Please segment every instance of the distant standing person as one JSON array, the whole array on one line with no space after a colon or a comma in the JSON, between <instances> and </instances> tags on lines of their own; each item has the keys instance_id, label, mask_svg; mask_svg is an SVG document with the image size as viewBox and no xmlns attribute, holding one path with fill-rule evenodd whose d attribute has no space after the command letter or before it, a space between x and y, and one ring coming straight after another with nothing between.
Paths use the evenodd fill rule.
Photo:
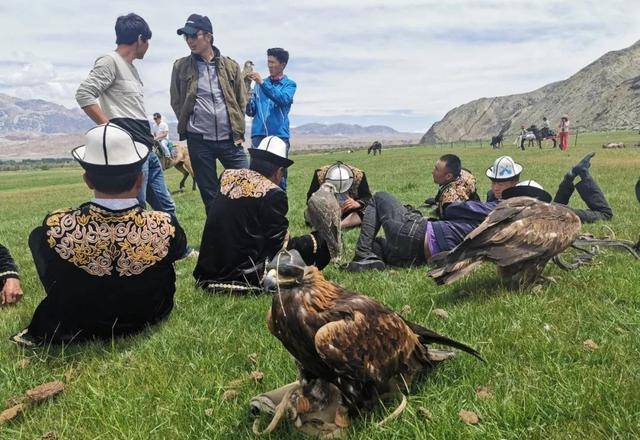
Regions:
<instances>
[{"instance_id":1,"label":"distant standing person","mask_svg":"<svg viewBox=\"0 0 640 440\"><path fill-rule=\"evenodd\" d=\"M177 34L183 36L191 52L188 56L179 59L174 62L170 87L171 105L178 120L177 130L181 141L186 139L196 179L206 211L220 186L216 165L216 158L226 169L238 169L248 167L248 160L242 145L245 132L245 117L244 113L247 99L243 78L238 63L229 57L222 56L219 49L213 45L213 36L212 23L208 17L197 14L191 14L183 27L177 30Z\"/></svg>"},{"instance_id":2,"label":"distant standing person","mask_svg":"<svg viewBox=\"0 0 640 440\"><path fill-rule=\"evenodd\" d=\"M566 151L569 145L569 120L568 115L562 115L559 126L560 148L561 150Z\"/></svg>"},{"instance_id":3,"label":"distant standing person","mask_svg":"<svg viewBox=\"0 0 640 440\"><path fill-rule=\"evenodd\" d=\"M138 15L132 13L125 16L118 17L115 26L117 49L97 58L94 66L86 80L81 83L76 93L76 100L85 113L98 125L110 122L128 131L136 141L145 144L151 150L154 141L144 104L143 85L133 61L137 59L143 59L148 49L152 33L146 21ZM153 209L175 215L175 205L166 186L160 162L156 155L151 154L143 166L144 179L138 198L142 206L146 206L147 194L149 192L149 202Z\"/></svg>"},{"instance_id":4,"label":"distant standing person","mask_svg":"<svg viewBox=\"0 0 640 440\"><path fill-rule=\"evenodd\" d=\"M283 48L269 48L267 52L267 60L270 77L263 79L257 71L246 74L248 78L256 82L256 86L247 107L247 115L253 117L251 134L252 146L255 149L266 136L277 136L285 142L288 156L290 148L290 125L288 117L297 87L296 83L285 75L284 71L289 59L289 53ZM287 173L285 168L285 174L280 184L281 189L286 190Z\"/></svg>"},{"instance_id":5,"label":"distant standing person","mask_svg":"<svg viewBox=\"0 0 640 440\"><path fill-rule=\"evenodd\" d=\"M152 131L154 137L154 141L158 143L162 151L163 156L167 158L174 157L168 146L168 141L169 129L167 123L162 120L161 114L156 112L153 116L154 124Z\"/></svg>"}]
</instances>

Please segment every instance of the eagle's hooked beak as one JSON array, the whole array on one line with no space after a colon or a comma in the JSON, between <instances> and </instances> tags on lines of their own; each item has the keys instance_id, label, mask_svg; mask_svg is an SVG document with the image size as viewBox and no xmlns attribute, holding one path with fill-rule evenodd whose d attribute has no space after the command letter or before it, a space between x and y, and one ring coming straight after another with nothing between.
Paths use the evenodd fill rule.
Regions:
<instances>
[{"instance_id":1,"label":"eagle's hooked beak","mask_svg":"<svg viewBox=\"0 0 640 440\"><path fill-rule=\"evenodd\" d=\"M274 292L278 290L278 286L283 287L295 285L299 282L297 278L293 276L286 276L279 274L276 269L270 269L265 276L262 283L264 290L267 291Z\"/></svg>"},{"instance_id":2,"label":"eagle's hooked beak","mask_svg":"<svg viewBox=\"0 0 640 440\"><path fill-rule=\"evenodd\" d=\"M265 291L276 291L277 289L278 281L277 277L278 277L276 269L272 269L267 272L267 273L262 283Z\"/></svg>"}]
</instances>

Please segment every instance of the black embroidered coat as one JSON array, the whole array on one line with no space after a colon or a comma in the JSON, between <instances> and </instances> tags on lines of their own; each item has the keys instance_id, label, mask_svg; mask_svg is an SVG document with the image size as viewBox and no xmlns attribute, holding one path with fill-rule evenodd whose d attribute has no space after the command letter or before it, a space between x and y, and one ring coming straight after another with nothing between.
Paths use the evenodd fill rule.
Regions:
<instances>
[{"instance_id":1,"label":"black embroidered coat","mask_svg":"<svg viewBox=\"0 0 640 440\"><path fill-rule=\"evenodd\" d=\"M220 177L220 188L210 205L201 243L199 258L193 274L198 284L219 283L237 283L258 286L263 274L265 261L276 255L283 247L288 227L287 213L288 209L288 202L286 193L268 179L257 172L247 169L231 169L224 171Z\"/></svg>"},{"instance_id":2,"label":"black embroidered coat","mask_svg":"<svg viewBox=\"0 0 640 440\"><path fill-rule=\"evenodd\" d=\"M168 316L173 307L173 297L175 290L175 275L173 264L184 252L187 238L175 218L165 212L143 211L140 206L114 211L88 202L78 208L56 211L48 215L41 226L33 230L29 238L29 244L39 276L47 295L37 308L27 330L28 336L42 341L61 342L77 341L93 337L106 338L135 332Z\"/></svg>"},{"instance_id":3,"label":"black embroidered coat","mask_svg":"<svg viewBox=\"0 0 640 440\"><path fill-rule=\"evenodd\" d=\"M18 268L11 255L8 249L0 243L0 289L4 284L5 280L8 278L19 278Z\"/></svg>"}]
</instances>

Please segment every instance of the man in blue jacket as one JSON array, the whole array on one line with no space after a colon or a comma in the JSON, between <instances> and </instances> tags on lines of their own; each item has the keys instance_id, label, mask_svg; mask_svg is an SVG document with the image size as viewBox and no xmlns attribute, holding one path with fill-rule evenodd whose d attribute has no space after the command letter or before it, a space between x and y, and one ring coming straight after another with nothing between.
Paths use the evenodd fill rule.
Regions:
<instances>
[{"instance_id":1,"label":"man in blue jacket","mask_svg":"<svg viewBox=\"0 0 640 440\"><path fill-rule=\"evenodd\" d=\"M289 59L289 52L281 48L272 48L267 50L269 77L264 80L258 72L251 72L246 76L257 83L246 110L247 115L253 117L251 133L252 147L256 148L266 136L276 136L282 139L287 147L287 156L290 148L290 133L288 116L296 89L296 83L283 74ZM286 191L286 172L280 185Z\"/></svg>"}]
</instances>

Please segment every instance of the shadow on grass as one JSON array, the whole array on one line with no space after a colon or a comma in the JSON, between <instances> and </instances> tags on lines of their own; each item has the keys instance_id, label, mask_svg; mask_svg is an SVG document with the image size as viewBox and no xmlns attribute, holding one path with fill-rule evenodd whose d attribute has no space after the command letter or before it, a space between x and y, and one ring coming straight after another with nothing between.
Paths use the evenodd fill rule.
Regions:
<instances>
[{"instance_id":1,"label":"shadow on grass","mask_svg":"<svg viewBox=\"0 0 640 440\"><path fill-rule=\"evenodd\" d=\"M470 277L460 282L451 290L435 297L434 304L440 306L449 305L453 305L468 301L483 302L497 295L506 293L508 294L528 292L525 290L515 288L509 280L504 280L495 275L491 276L486 276L480 279L477 277Z\"/></svg>"}]
</instances>

